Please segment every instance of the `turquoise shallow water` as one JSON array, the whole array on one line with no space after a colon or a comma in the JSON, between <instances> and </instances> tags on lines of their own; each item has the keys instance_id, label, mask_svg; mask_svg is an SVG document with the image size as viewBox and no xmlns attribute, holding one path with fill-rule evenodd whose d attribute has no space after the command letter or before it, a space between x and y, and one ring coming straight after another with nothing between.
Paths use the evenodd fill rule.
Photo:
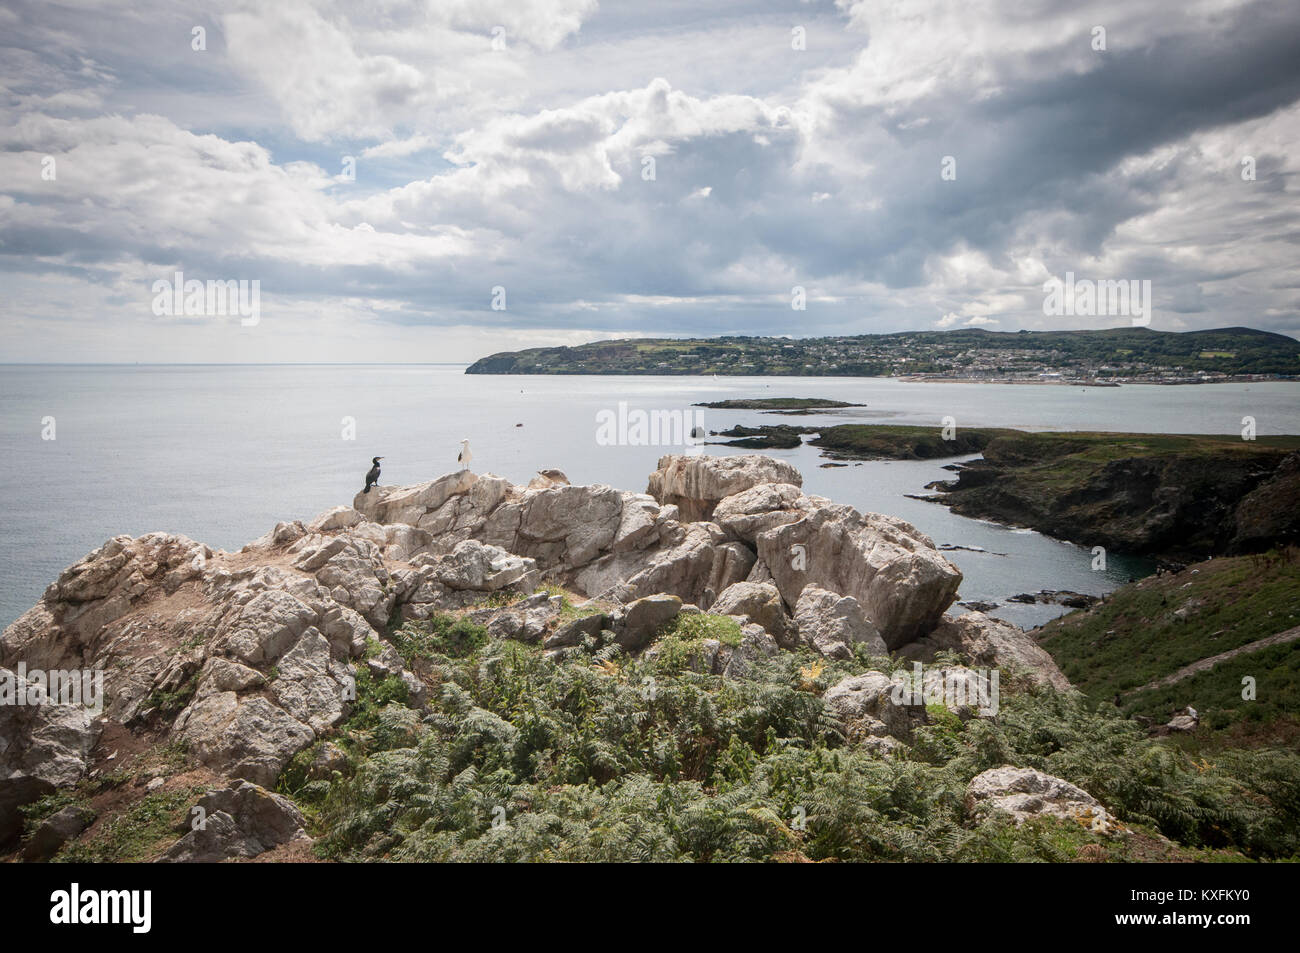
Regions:
<instances>
[{"instance_id":1,"label":"turquoise shallow water","mask_svg":"<svg viewBox=\"0 0 1300 953\"><path fill-rule=\"evenodd\" d=\"M603 445L597 438L597 415L626 402L629 410L687 411L693 402L757 396L816 396L866 403L866 407L806 418L771 416L749 411L702 411L708 429L759 423L849 421L938 425L948 415L964 426L1237 434L1243 415L1255 417L1259 433L1300 433L1300 383L1101 388L900 382L888 379L470 376L451 365L7 366L0 367L0 623L7 624L32 605L60 570L112 536L162 530L181 533L219 548L236 549L283 519L306 518L350 499L361 487L372 455L385 455L382 483L416 483L453 469L460 438L471 438L475 468L525 483L538 468L558 467L574 482L598 482L641 491L659 456L680 447ZM1146 570L1146 564L1112 554L1106 573L1092 572L1089 550L1031 533L958 517L939 506L905 498L933 480L949 477L944 461L880 462L824 470L814 447L772 452L802 469L806 491L909 520L940 543L979 547L989 551L947 553L966 575L960 598L1003 602L1009 594L1046 588L1101 593ZM1024 625L1044 621L1060 609L1012 605L996 613ZM54 417L56 440L41 439L45 417ZM356 440L344 439L345 418L354 418Z\"/></svg>"}]
</instances>

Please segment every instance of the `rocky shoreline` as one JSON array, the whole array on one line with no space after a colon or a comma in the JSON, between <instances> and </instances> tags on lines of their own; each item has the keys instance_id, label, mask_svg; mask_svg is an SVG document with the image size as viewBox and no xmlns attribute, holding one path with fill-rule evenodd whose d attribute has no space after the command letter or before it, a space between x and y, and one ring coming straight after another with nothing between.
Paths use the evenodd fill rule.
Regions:
<instances>
[{"instance_id":1,"label":"rocky shoreline","mask_svg":"<svg viewBox=\"0 0 1300 953\"><path fill-rule=\"evenodd\" d=\"M981 458L955 466L956 478L928 484L934 495L915 498L943 504L962 516L1028 527L1044 534L1090 547L1101 546L1111 551L1158 557L1171 567L1215 556L1259 552L1300 541L1300 456L1293 438L1263 438L1257 443L1230 438L1120 434L1036 434L1006 432L990 440Z\"/></svg>"},{"instance_id":2,"label":"rocky shoreline","mask_svg":"<svg viewBox=\"0 0 1300 953\"><path fill-rule=\"evenodd\" d=\"M751 666L784 651L810 651L829 660L872 656L931 661L941 652L957 653L970 664L1005 667L1042 686L1064 691L1070 686L1048 654L1016 627L977 613L948 618L962 576L926 536L906 522L802 493L802 476L788 463L761 456L664 456L644 493L570 484L559 471L546 471L526 486L464 470L415 486L378 488L307 522L285 522L233 554L167 533L115 538L63 572L38 603L0 635L0 673L90 669L104 672L103 712L54 705L0 706L0 844L22 831L20 807L111 774L120 752L183 749L195 759L205 795L196 804L220 823L180 835L163 859L194 860L246 857L287 846L306 836L298 808L272 790L290 762L310 748L328 774L332 733L350 716L360 675L396 681L417 711L439 686L396 650L399 628L452 613L486 630L487 638L534 646L547 658L560 663L591 642L627 656L654 655L664 632L686 617L729 620L738 636L692 642L693 665L724 678L742 678ZM848 698L857 730L888 748L926 718L924 708L896 709L882 685L847 687L825 699ZM92 822L75 811L51 815L24 844L32 859L49 855Z\"/></svg>"}]
</instances>

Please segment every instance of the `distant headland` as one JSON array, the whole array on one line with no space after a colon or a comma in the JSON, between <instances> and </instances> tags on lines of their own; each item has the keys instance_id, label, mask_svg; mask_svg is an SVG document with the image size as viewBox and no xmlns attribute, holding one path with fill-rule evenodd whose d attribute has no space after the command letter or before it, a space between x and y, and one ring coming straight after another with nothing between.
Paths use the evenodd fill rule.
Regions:
<instances>
[{"instance_id":1,"label":"distant headland","mask_svg":"<svg viewBox=\"0 0 1300 953\"><path fill-rule=\"evenodd\" d=\"M1281 334L1242 327L1180 332L1135 327L1091 330L998 332L976 329L804 338L737 336L679 339L624 339L593 342L573 347L534 348L496 353L473 363L466 374L493 374L796 376L893 377L911 379L1094 384L1101 383L1195 383L1247 379L1287 379L1300 377L1300 341Z\"/></svg>"}]
</instances>

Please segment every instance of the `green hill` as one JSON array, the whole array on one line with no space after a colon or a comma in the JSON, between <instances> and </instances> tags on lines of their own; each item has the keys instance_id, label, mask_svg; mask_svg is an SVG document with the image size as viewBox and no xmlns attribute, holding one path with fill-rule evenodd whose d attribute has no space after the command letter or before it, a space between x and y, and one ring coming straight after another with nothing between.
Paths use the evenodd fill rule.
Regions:
<instances>
[{"instance_id":1,"label":"green hill","mask_svg":"<svg viewBox=\"0 0 1300 953\"><path fill-rule=\"evenodd\" d=\"M478 360L466 370L472 374L887 376L893 374L974 374L991 377L1030 373L1045 369L1072 370L1090 378L1147 377L1153 374L1294 375L1300 374L1300 341L1281 334L1240 327L1176 333L1133 327L1090 330L1038 332L995 332L979 329L803 338L745 336L683 339L625 339L594 342L574 347L535 348L497 353Z\"/></svg>"},{"instance_id":2,"label":"green hill","mask_svg":"<svg viewBox=\"0 0 1300 953\"><path fill-rule=\"evenodd\" d=\"M1258 641L1300 627L1300 550L1289 547L1260 555L1213 559L1120 588L1099 605L1055 619L1039 630L1040 644L1049 651L1072 682L1097 702L1112 702L1118 693L1122 712L1164 724L1175 712L1191 704L1202 720L1193 743L1280 744L1296 747L1300 739L1300 639L1292 637L1271 646L1253 647ZM1196 663L1233 652L1239 652L1200 671L1185 672ZM1255 699L1243 699L1243 677L1255 678Z\"/></svg>"}]
</instances>

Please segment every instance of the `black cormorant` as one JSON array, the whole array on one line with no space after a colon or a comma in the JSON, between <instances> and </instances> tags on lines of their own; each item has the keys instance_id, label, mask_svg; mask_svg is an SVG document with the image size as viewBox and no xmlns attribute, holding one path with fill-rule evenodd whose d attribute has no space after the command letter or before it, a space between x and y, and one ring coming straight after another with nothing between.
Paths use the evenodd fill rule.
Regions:
<instances>
[{"instance_id":1,"label":"black cormorant","mask_svg":"<svg viewBox=\"0 0 1300 953\"><path fill-rule=\"evenodd\" d=\"M380 460L384 458L377 456L372 459L373 466L368 472L366 476L366 483L363 492L368 493L373 485L377 485L380 475Z\"/></svg>"}]
</instances>

